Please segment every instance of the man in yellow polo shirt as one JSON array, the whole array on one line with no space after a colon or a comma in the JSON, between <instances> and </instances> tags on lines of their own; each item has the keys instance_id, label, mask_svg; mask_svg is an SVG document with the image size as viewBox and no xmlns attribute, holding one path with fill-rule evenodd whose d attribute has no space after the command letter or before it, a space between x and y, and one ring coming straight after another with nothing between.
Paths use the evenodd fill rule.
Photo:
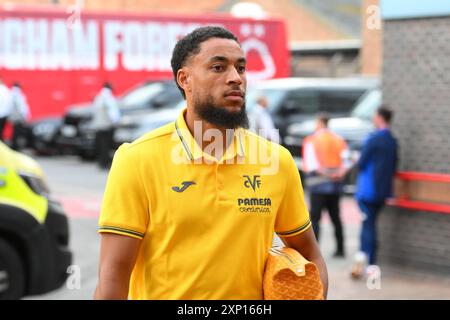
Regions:
<instances>
[{"instance_id":1,"label":"man in yellow polo shirt","mask_svg":"<svg viewBox=\"0 0 450 320\"><path fill-rule=\"evenodd\" d=\"M266 258L276 232L287 246L293 247L319 267L326 297L327 283L327 271L312 230L297 169L292 158L287 150L247 131L248 121L245 110L246 66L245 56L236 37L221 27L203 27L195 30L179 41L175 47L171 61L176 82L185 98L187 106L176 121L151 132L130 144L124 144L116 152L106 187L99 224L101 243L99 278L95 299L263 299L262 281Z\"/></svg>"}]
</instances>

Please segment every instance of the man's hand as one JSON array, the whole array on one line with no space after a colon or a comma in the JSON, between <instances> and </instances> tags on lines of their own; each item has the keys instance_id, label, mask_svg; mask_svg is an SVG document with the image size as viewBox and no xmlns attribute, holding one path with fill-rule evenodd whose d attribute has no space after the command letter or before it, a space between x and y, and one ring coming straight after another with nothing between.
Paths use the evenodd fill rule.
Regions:
<instances>
[{"instance_id":1,"label":"man's hand","mask_svg":"<svg viewBox=\"0 0 450 320\"><path fill-rule=\"evenodd\" d=\"M343 180L343 179L347 173L347 169L343 168L335 169L337 170L332 170L325 168L320 168L317 170L316 171L319 175L327 178L335 182L337 182Z\"/></svg>"},{"instance_id":2,"label":"man's hand","mask_svg":"<svg viewBox=\"0 0 450 320\"><path fill-rule=\"evenodd\" d=\"M99 270L99 281L94 295L94 299L99 299L124 300L128 299L129 283L130 276L135 264L136 259L140 246L141 240L135 238L109 233L101 233L101 244Z\"/></svg>"},{"instance_id":3,"label":"man's hand","mask_svg":"<svg viewBox=\"0 0 450 320\"><path fill-rule=\"evenodd\" d=\"M312 262L317 266L319 270L324 292L324 299L328 298L327 297L328 287L328 275L326 265L324 260L322 256L317 242L314 233L312 226L309 229L302 233L298 235L290 237L285 237L281 238L285 245L296 250L302 254L306 259Z\"/></svg>"},{"instance_id":4,"label":"man's hand","mask_svg":"<svg viewBox=\"0 0 450 320\"><path fill-rule=\"evenodd\" d=\"M331 175L331 179L336 182L342 181L345 177L349 170L349 169L342 167L337 170L337 171L332 173Z\"/></svg>"}]
</instances>

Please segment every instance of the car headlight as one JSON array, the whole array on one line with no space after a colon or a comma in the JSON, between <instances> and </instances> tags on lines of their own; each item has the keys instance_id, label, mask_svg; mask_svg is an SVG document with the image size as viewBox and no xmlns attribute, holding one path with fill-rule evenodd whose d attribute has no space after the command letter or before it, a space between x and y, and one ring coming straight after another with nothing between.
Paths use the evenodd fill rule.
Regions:
<instances>
[{"instance_id":1,"label":"car headlight","mask_svg":"<svg viewBox=\"0 0 450 320\"><path fill-rule=\"evenodd\" d=\"M35 193L45 197L48 198L50 197L50 191L44 180L36 176L24 173L19 173L19 175L24 181L30 189L34 191Z\"/></svg>"},{"instance_id":2,"label":"car headlight","mask_svg":"<svg viewBox=\"0 0 450 320\"><path fill-rule=\"evenodd\" d=\"M50 123L42 123L35 125L32 130L33 134L36 136L49 136L53 135L56 131L58 127L58 126L55 125Z\"/></svg>"}]
</instances>

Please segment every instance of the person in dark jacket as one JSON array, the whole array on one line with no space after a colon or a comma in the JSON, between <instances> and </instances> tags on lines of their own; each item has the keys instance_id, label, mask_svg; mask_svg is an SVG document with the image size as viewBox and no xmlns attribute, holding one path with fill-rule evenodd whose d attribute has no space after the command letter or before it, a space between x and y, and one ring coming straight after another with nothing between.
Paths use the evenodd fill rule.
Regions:
<instances>
[{"instance_id":1,"label":"person in dark jacket","mask_svg":"<svg viewBox=\"0 0 450 320\"><path fill-rule=\"evenodd\" d=\"M376 230L376 222L378 214L383 207L386 199L392 196L392 189L393 179L396 171L398 158L398 148L396 140L392 134L390 128L390 124L393 114L391 110L382 105L377 111L373 120L377 130L368 137L363 146L360 158L357 164L359 171L357 182L356 198L360 209L362 213L362 225L360 237L360 251L356 254L354 263L352 269L352 277L359 277L363 275L366 264L375 265L376 261L376 245L377 241Z\"/></svg>"}]
</instances>

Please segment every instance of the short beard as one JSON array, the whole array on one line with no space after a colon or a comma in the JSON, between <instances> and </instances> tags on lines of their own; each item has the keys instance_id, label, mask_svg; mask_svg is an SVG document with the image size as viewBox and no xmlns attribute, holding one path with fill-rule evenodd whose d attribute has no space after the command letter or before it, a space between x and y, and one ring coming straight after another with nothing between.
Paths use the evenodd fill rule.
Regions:
<instances>
[{"instance_id":1,"label":"short beard","mask_svg":"<svg viewBox=\"0 0 450 320\"><path fill-rule=\"evenodd\" d=\"M211 97L208 97L205 102L194 101L194 108L195 112L201 119L206 121L211 124L226 129L230 129L243 128L248 129L249 125L249 120L247 116L245 102L242 106L240 112L231 112L224 108L214 104Z\"/></svg>"}]
</instances>

